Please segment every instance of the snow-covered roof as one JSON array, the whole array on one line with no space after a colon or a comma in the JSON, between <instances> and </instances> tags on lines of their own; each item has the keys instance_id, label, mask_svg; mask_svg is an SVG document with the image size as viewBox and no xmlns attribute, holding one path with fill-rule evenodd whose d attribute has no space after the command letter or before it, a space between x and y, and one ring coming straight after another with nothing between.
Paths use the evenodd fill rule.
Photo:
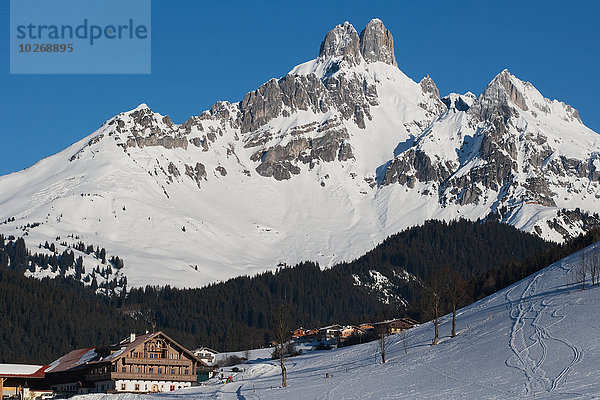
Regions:
<instances>
[{"instance_id":1,"label":"snow-covered roof","mask_svg":"<svg viewBox=\"0 0 600 400\"><path fill-rule=\"evenodd\" d=\"M319 330L330 330L335 329L337 330L342 329L342 326L337 324L333 324L335 325L332 325L320 328Z\"/></svg>"},{"instance_id":2,"label":"snow-covered roof","mask_svg":"<svg viewBox=\"0 0 600 400\"><path fill-rule=\"evenodd\" d=\"M215 354L215 355L220 353L219 352L215 350L211 349L207 347L201 347L192 351L192 353L203 352L209 352Z\"/></svg>"},{"instance_id":3,"label":"snow-covered roof","mask_svg":"<svg viewBox=\"0 0 600 400\"><path fill-rule=\"evenodd\" d=\"M48 366L40 365L18 364L0 364L0 376L7 377L24 377L33 378L37 377L42 378L45 370Z\"/></svg>"},{"instance_id":4,"label":"snow-covered roof","mask_svg":"<svg viewBox=\"0 0 600 400\"><path fill-rule=\"evenodd\" d=\"M49 368L48 368L47 372L59 372L64 371L84 365L88 362L94 359L97 355L94 348L86 348L82 349L77 349L70 352L51 363Z\"/></svg>"}]
</instances>

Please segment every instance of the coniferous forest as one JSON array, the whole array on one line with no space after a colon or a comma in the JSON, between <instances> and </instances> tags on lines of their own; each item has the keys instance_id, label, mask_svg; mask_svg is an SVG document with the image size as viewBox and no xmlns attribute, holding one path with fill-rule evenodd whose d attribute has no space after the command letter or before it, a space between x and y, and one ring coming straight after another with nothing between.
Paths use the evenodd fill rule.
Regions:
<instances>
[{"instance_id":1,"label":"coniferous forest","mask_svg":"<svg viewBox=\"0 0 600 400\"><path fill-rule=\"evenodd\" d=\"M294 324L306 327L315 327L333 323L351 324L407 315L421 321L429 319L425 298L441 274L450 271L465 283L460 307L494 292L600 239L600 229L591 230L588 234L559 245L546 242L537 237L492 220L472 222L462 220L449 223L432 221L396 234L359 259L323 271L314 263L306 262L296 266L286 266L251 277L244 276L196 289L179 289L164 287L129 288L113 296L99 295L79 281L68 276L38 280L23 276L23 265L17 267L11 260L29 260L34 257L19 239L0 240L0 362L49 363L71 349L114 343L133 331L162 330L188 348L204 345L220 350L235 350L263 346L271 340L276 310L282 306L286 307ZM381 276L387 277L386 297L375 279ZM450 310L450 301L443 301L442 308L444 313Z\"/></svg>"}]
</instances>

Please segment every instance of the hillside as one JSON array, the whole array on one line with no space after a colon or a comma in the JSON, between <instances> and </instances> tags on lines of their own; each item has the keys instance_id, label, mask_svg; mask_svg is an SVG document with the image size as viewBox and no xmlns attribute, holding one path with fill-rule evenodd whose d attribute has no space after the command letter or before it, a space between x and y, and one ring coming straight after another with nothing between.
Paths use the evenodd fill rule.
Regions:
<instances>
[{"instance_id":1,"label":"hillside","mask_svg":"<svg viewBox=\"0 0 600 400\"><path fill-rule=\"evenodd\" d=\"M48 248L25 250L22 240L4 241L0 238L0 298L0 314L7 316L10 323L0 325L0 354L5 362L32 361L44 363L54 359L69 349L107 343L129 334L132 329L139 331L161 329L189 348L205 345L218 350L230 350L260 347L270 340L277 308L282 305L289 307L293 322L305 326L322 326L337 322L356 323L393 317L407 313L418 319L423 311L419 301L426 277L449 264L466 279L477 279L509 262L518 265L525 256L537 260L540 252L557 249L551 244L497 221L473 222L463 220L450 223L431 221L392 236L366 255L352 262L323 270L313 263L284 267L251 277L244 276L202 288L185 290L169 287L120 290L118 296L95 295L93 291L77 282L77 270L90 271L85 264L81 265L67 252L50 256L56 278L39 280L25 277L44 256L33 252L49 252ZM480 295L490 286L474 283L472 293L466 300ZM507 284L505 280L498 279L497 284ZM514 273L521 273L520 268L514 267ZM505 274L505 278L514 279L513 275ZM566 246L562 251L574 251Z\"/></svg>"},{"instance_id":2,"label":"hillside","mask_svg":"<svg viewBox=\"0 0 600 400\"><path fill-rule=\"evenodd\" d=\"M327 32L315 59L292 68L284 77L270 80L235 103L223 101L179 124L144 104L113 117L75 144L27 169L0 178L0 234L23 236L29 249L48 242L61 252L80 243L106 249L107 258L119 256L125 263L119 275L95 274L98 285L126 277L130 286L165 285L188 288L276 269L278 265L312 261L324 268L358 258L391 235L429 220L482 219L494 214L501 221L550 241L562 242L599 224L600 194L600 136L583 124L576 109L559 101L546 98L530 83L519 79L506 70L499 72L479 96L470 93L441 96L431 76L415 82L397 67L409 61L395 58L393 37L380 20L372 19L360 34L348 21ZM78 250L88 271L105 268L95 255ZM49 275L41 267L37 276Z\"/></svg>"},{"instance_id":3,"label":"hillside","mask_svg":"<svg viewBox=\"0 0 600 400\"><path fill-rule=\"evenodd\" d=\"M233 398L288 399L373 399L390 398L423 399L470 398L487 399L543 398L548 399L594 398L600 395L599 378L600 347L596 339L600 288L596 286L581 290L574 277L581 263L581 253L575 253L503 290L458 311L459 336L452 338L448 336L450 329L448 317L443 317L441 327L442 339L438 345L430 346L434 328L430 322L411 329L404 340L401 334L394 335L389 346L388 362L380 364L376 343L370 343L329 351L315 351L287 360L288 388L281 388L277 362L262 359L244 367L245 371L236 375L233 383L223 384L213 381L204 386L161 395L90 395L76 397L81 400L140 399ZM585 249L588 254L600 251L600 242ZM407 345L405 354L403 339Z\"/></svg>"}]
</instances>

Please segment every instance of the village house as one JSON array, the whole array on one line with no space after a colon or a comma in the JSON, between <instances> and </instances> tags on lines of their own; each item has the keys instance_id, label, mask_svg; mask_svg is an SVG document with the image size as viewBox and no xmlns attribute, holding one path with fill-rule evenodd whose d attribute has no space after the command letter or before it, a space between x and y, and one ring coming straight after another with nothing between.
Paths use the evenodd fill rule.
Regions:
<instances>
[{"instance_id":1,"label":"village house","mask_svg":"<svg viewBox=\"0 0 600 400\"><path fill-rule=\"evenodd\" d=\"M369 323L362 323L364 324L360 324L359 327L360 329L366 332L366 331L373 330L374 328L373 324Z\"/></svg>"},{"instance_id":2,"label":"village house","mask_svg":"<svg viewBox=\"0 0 600 400\"><path fill-rule=\"evenodd\" d=\"M337 324L327 326L319 329L320 340L324 341L328 341L335 338L339 338L339 337L341 333L342 326Z\"/></svg>"},{"instance_id":3,"label":"village house","mask_svg":"<svg viewBox=\"0 0 600 400\"><path fill-rule=\"evenodd\" d=\"M293 341L294 340L300 340L304 339L308 331L308 330L305 329L301 327L291 331Z\"/></svg>"},{"instance_id":4,"label":"village house","mask_svg":"<svg viewBox=\"0 0 600 400\"><path fill-rule=\"evenodd\" d=\"M336 339L340 344L347 341L352 338L364 338L368 341L373 339L379 330L383 330L387 334L396 334L412 327L419 323L409 318L400 318L374 323L363 323L358 326L343 326L336 324L317 329L309 330L301 327L289 332L292 338L296 343L318 341L329 341Z\"/></svg>"},{"instance_id":5,"label":"village house","mask_svg":"<svg viewBox=\"0 0 600 400\"><path fill-rule=\"evenodd\" d=\"M307 342L318 340L320 339L319 333L319 329L310 329L312 330L307 330L304 337Z\"/></svg>"},{"instance_id":6,"label":"village house","mask_svg":"<svg viewBox=\"0 0 600 400\"><path fill-rule=\"evenodd\" d=\"M404 331L413 327L417 322L409 318L398 318L400 319L395 319L381 322L374 324L376 328L384 329L387 334L395 334Z\"/></svg>"},{"instance_id":7,"label":"village house","mask_svg":"<svg viewBox=\"0 0 600 400\"><path fill-rule=\"evenodd\" d=\"M209 365L210 365L214 364L216 360L216 355L220 353L207 347L200 347L200 348L193 350L192 353L199 359L205 363Z\"/></svg>"},{"instance_id":8,"label":"village house","mask_svg":"<svg viewBox=\"0 0 600 400\"><path fill-rule=\"evenodd\" d=\"M197 382L198 370L211 369L206 363L162 332L155 332L141 335L132 334L118 344L110 346L75 350L56 360L46 371L46 377L54 390L61 393L80 394L99 392L111 393L126 392L142 393L153 392L166 392L188 387Z\"/></svg>"},{"instance_id":9,"label":"village house","mask_svg":"<svg viewBox=\"0 0 600 400\"><path fill-rule=\"evenodd\" d=\"M354 336L361 336L365 334L364 330L358 327L354 326L344 326L340 331L340 341L344 341Z\"/></svg>"}]
</instances>

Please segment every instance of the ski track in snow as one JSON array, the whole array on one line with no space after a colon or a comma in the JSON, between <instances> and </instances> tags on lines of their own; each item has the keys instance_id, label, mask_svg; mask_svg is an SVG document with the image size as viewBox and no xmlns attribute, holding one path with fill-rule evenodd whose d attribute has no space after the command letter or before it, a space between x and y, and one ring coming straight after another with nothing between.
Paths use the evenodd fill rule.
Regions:
<instances>
[{"instance_id":1,"label":"ski track in snow","mask_svg":"<svg viewBox=\"0 0 600 400\"><path fill-rule=\"evenodd\" d=\"M518 287L507 291L506 298L510 307L510 315L514 322L510 334L509 347L514 354L506 360L506 365L517 369L523 372L527 378L525 385L525 395L538 394L542 392L554 393L574 367L581 359L582 353L579 349L564 338L554 336L550 328L564 319L566 315L558 315L558 313L565 305L553 308L553 299L542 298L538 303L535 298L536 294L542 293L541 286L536 284L540 279L543 283L543 271L532 277L520 296L516 299L511 299L511 295ZM573 359L553 378L547 377L548 373L543 367L548 355L548 349L547 340L555 341L569 348L573 354ZM544 325L541 320L548 316L554 318L554 322ZM569 269L563 266L561 261L558 266L569 273ZM532 341L529 345L526 340ZM535 358L539 352L539 358Z\"/></svg>"}]
</instances>

